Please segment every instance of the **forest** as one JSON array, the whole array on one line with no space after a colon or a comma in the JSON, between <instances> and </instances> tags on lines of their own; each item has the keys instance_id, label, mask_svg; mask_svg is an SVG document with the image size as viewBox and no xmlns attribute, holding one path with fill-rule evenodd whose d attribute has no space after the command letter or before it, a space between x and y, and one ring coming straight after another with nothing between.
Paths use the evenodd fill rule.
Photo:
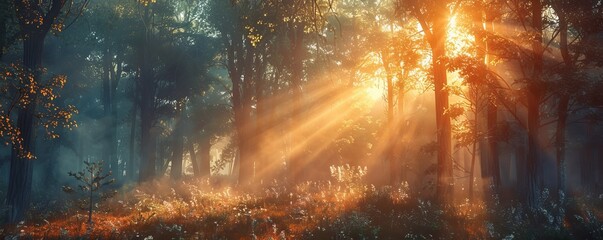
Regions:
<instances>
[{"instance_id":1,"label":"forest","mask_svg":"<svg viewBox=\"0 0 603 240\"><path fill-rule=\"evenodd\" d=\"M0 239L508 239L603 239L603 0L0 0L0 143Z\"/></svg>"}]
</instances>

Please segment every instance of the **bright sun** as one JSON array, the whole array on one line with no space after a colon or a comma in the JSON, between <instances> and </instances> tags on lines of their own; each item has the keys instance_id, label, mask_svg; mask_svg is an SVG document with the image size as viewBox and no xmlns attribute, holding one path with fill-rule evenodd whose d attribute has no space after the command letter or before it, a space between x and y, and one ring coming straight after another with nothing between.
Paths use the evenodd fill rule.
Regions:
<instances>
[{"instance_id":1,"label":"bright sun","mask_svg":"<svg viewBox=\"0 0 603 240\"><path fill-rule=\"evenodd\" d=\"M467 54L471 52L470 49L475 42L474 36L470 34L462 28L464 27L459 24L456 14L450 17L448 27L446 49L447 47L448 56L453 57Z\"/></svg>"},{"instance_id":2,"label":"bright sun","mask_svg":"<svg viewBox=\"0 0 603 240\"><path fill-rule=\"evenodd\" d=\"M378 86L373 84L374 85L368 86L365 88L365 93L367 96L369 98L374 101L384 97L384 89L383 89ZM377 81L376 79L375 81Z\"/></svg>"}]
</instances>

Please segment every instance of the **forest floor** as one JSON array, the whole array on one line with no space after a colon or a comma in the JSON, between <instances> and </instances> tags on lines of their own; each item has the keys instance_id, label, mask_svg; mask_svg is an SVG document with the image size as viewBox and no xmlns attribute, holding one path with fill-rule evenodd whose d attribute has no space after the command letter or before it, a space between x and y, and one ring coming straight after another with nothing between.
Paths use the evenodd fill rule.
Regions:
<instances>
[{"instance_id":1,"label":"forest floor","mask_svg":"<svg viewBox=\"0 0 603 240\"><path fill-rule=\"evenodd\" d=\"M92 225L87 224L88 212L79 208L79 202L74 198L62 204L62 208L51 211L34 207L27 220L15 226L4 226L0 231L4 239L245 239L475 239L603 239L603 224L598 216L603 202L600 198L566 199L564 203L544 197L540 208L529 210L518 204L500 204L497 197L476 203L465 202L454 206L444 207L410 196L408 186L384 187L351 183L307 182L291 188L277 182L260 187L253 191L225 187L217 188L206 181L190 180L177 182L163 180L131 188L95 206Z\"/></svg>"}]
</instances>

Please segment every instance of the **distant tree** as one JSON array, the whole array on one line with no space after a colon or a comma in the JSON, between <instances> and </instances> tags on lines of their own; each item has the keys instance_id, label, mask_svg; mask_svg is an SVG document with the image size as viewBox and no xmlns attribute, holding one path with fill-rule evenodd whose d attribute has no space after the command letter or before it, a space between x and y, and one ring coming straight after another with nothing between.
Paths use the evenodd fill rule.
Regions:
<instances>
[{"instance_id":1,"label":"distant tree","mask_svg":"<svg viewBox=\"0 0 603 240\"><path fill-rule=\"evenodd\" d=\"M257 97L256 86L262 79L265 73L267 44L271 38L271 29L275 28L273 14L267 10L276 8L271 1L264 2L240 1L232 4L224 1L211 1L210 21L219 33L221 42L224 49L223 56L232 86L231 99L233 110L233 124L236 130L236 140L239 158L239 184L249 184L254 182L255 166L254 168L255 155L260 146L256 146L255 131L253 121L253 106Z\"/></svg>"},{"instance_id":2,"label":"distant tree","mask_svg":"<svg viewBox=\"0 0 603 240\"><path fill-rule=\"evenodd\" d=\"M556 0L548 2L557 17L557 27L553 30L558 32L559 53L561 57L562 67L552 69L553 76L557 76L557 80L552 85L552 94L557 97L556 121L555 140L555 152L557 163L557 191L566 192L566 155L567 143L566 134L571 112L575 112L581 108L596 107L596 104L576 101L590 88L594 85L588 73L592 71L603 63L602 58L590 56L602 54L601 44L592 44L591 38L603 32L601 25L603 21L601 5L595 1L582 1L578 2L563 0ZM583 169L584 164L580 164Z\"/></svg>"}]
</instances>

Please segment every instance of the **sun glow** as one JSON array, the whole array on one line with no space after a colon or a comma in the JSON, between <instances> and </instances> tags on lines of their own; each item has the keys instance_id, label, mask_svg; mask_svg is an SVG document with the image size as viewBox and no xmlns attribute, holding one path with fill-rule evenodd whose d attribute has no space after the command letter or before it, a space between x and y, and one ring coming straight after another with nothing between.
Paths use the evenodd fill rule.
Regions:
<instances>
[{"instance_id":1,"label":"sun glow","mask_svg":"<svg viewBox=\"0 0 603 240\"><path fill-rule=\"evenodd\" d=\"M384 97L386 90L379 86L375 84L374 85L368 86L365 89L365 93L368 98L374 101L378 100ZM378 82L380 80L374 80L374 82Z\"/></svg>"},{"instance_id":2,"label":"sun glow","mask_svg":"<svg viewBox=\"0 0 603 240\"><path fill-rule=\"evenodd\" d=\"M450 17L448 26L447 35L446 49L449 57L454 57L463 55L467 55L472 53L471 49L475 43L475 37L469 33L465 26L461 23L459 21L456 15Z\"/></svg>"}]
</instances>

